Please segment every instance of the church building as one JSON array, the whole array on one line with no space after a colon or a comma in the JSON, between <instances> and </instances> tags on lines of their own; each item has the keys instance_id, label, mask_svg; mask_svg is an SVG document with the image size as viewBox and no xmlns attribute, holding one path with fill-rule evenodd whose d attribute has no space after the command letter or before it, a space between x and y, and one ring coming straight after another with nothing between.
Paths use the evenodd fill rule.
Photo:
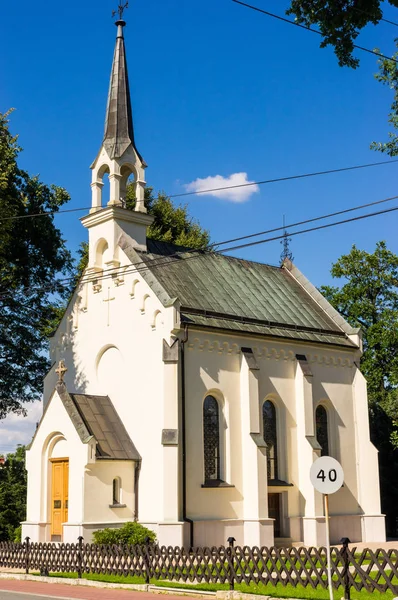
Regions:
<instances>
[{"instance_id":1,"label":"church building","mask_svg":"<svg viewBox=\"0 0 398 600\"><path fill-rule=\"evenodd\" d=\"M134 135L124 38L125 22L119 18L107 107L104 140L92 167L92 209L80 221L89 233L89 262L50 345L52 366L44 381L43 415L27 453L28 484L27 517L22 533L35 541L75 542L80 535L89 543L95 530L135 520L154 530L161 545L208 546L225 544L231 535L239 545L266 546L299 542L313 546L325 545L325 522L322 497L310 483L310 466L320 455L329 455L341 462L345 476L343 487L330 498L332 544L347 536L351 541L378 542L385 540L384 517L381 513L377 451L370 441L366 383L359 369L362 347L360 331L350 326L289 259L277 267L227 256L214 251L195 251L146 238L152 219L144 205L146 163L138 151ZM134 179L137 199L134 211L125 208L126 185L131 175ZM103 195L103 177L109 177L109 197Z\"/></svg>"}]
</instances>

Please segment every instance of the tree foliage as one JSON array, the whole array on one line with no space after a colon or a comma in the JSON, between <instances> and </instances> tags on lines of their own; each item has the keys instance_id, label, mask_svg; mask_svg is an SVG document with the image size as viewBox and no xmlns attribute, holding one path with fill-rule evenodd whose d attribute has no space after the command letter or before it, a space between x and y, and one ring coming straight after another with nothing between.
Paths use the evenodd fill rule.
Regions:
<instances>
[{"instance_id":1,"label":"tree foliage","mask_svg":"<svg viewBox=\"0 0 398 600\"><path fill-rule=\"evenodd\" d=\"M20 524L26 517L26 509L27 477L25 467L25 447L19 446L15 453L11 453L7 455L4 465L0 467L0 541L16 541L20 533Z\"/></svg>"},{"instance_id":2,"label":"tree foliage","mask_svg":"<svg viewBox=\"0 0 398 600\"><path fill-rule=\"evenodd\" d=\"M172 243L178 246L182 246L195 249L202 249L207 247L210 242L210 236L208 231L202 229L198 222L188 216L188 209L186 205L180 206L175 206L169 197L161 191L155 198L152 187L147 186L145 189L145 205L149 214L155 218L152 224L148 229L147 237L151 239ZM71 292L75 288L87 265L88 261L88 242L83 242L80 247L80 258L73 283ZM136 203L134 186L131 182L127 187L126 202L126 208L133 211Z\"/></svg>"},{"instance_id":3,"label":"tree foliage","mask_svg":"<svg viewBox=\"0 0 398 600\"><path fill-rule=\"evenodd\" d=\"M348 255L344 255L332 266L331 273L334 278L344 279L345 283L341 288L331 287L324 287L320 290L336 308L355 327L361 327L363 332L364 351L361 361L361 368L367 378L369 399L372 404L377 403L387 408L390 401L395 400L398 381L398 256L387 249L385 242L379 242L373 254L360 250L354 245Z\"/></svg>"},{"instance_id":4,"label":"tree foliage","mask_svg":"<svg viewBox=\"0 0 398 600\"><path fill-rule=\"evenodd\" d=\"M378 242L374 253L368 253L353 246L349 254L341 256L333 266L331 272L333 277L345 281L340 288L328 286L322 287L321 291L331 303L347 320L353 327L362 327L364 350L360 365L368 383L371 436L373 442L379 451L382 509L387 515L387 525L391 535L396 535L398 511L398 344L398 256L388 250L385 242Z\"/></svg>"},{"instance_id":5,"label":"tree foliage","mask_svg":"<svg viewBox=\"0 0 398 600\"><path fill-rule=\"evenodd\" d=\"M32 176L18 166L18 156L21 150L16 136L12 135L9 129L8 114L0 114L0 213L1 217L0 242L0 420L9 412L23 413L22 403L39 398L42 391L42 380L50 365L45 357L46 341L43 333L66 292L58 277L71 271L72 261L59 229L55 227L53 214L37 217L32 216L46 212L55 213L70 199L65 189L53 185L49 186L41 182L38 176Z\"/></svg>"},{"instance_id":6,"label":"tree foliage","mask_svg":"<svg viewBox=\"0 0 398 600\"><path fill-rule=\"evenodd\" d=\"M383 16L382 10L383 0L291 0L287 14L294 14L297 22L309 27L316 25L322 33L323 39L320 47L333 46L340 66L347 66L355 68L359 65L359 60L353 54L355 41L361 30L369 24L377 25ZM398 8L398 0L387 0L393 6Z\"/></svg>"},{"instance_id":7,"label":"tree foliage","mask_svg":"<svg viewBox=\"0 0 398 600\"><path fill-rule=\"evenodd\" d=\"M157 197L154 196L152 187L146 187L145 192L145 206L149 214L153 216L154 220L148 231L148 238L160 241L169 242L179 246L183 246L196 249L202 249L208 246L210 241L209 232L202 229L196 221L188 215L187 205L179 206L175 206L169 197L162 192L158 193ZM135 206L135 193L133 184L129 184L127 189L126 204L126 208L134 210Z\"/></svg>"},{"instance_id":8,"label":"tree foliage","mask_svg":"<svg viewBox=\"0 0 398 600\"><path fill-rule=\"evenodd\" d=\"M388 116L388 121L393 129L388 135L390 139L386 142L374 142L371 144L371 148L387 154L390 156L398 156L398 134L394 131L398 130L398 51L393 56L394 60L382 59L378 60L379 66L379 71L375 76L377 80L391 89L393 93L393 99L390 112ZM398 47L398 40L396 40L396 44Z\"/></svg>"}]
</instances>

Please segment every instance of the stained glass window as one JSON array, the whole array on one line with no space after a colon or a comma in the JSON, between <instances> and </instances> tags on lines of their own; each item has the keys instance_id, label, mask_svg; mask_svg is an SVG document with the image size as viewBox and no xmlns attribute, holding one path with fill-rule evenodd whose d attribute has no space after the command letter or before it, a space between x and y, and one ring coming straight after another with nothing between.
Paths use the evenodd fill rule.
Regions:
<instances>
[{"instance_id":1,"label":"stained glass window","mask_svg":"<svg viewBox=\"0 0 398 600\"><path fill-rule=\"evenodd\" d=\"M327 412L324 406L321 405L316 408L316 437L318 442L321 447L321 456L329 456L328 426L328 419Z\"/></svg>"},{"instance_id":2,"label":"stained glass window","mask_svg":"<svg viewBox=\"0 0 398 600\"><path fill-rule=\"evenodd\" d=\"M204 459L205 481L220 480L220 442L219 419L219 406L217 401L214 397L209 395L205 399L203 407L203 422L204 444Z\"/></svg>"},{"instance_id":3,"label":"stained glass window","mask_svg":"<svg viewBox=\"0 0 398 600\"><path fill-rule=\"evenodd\" d=\"M277 431L276 410L274 404L268 400L263 403L263 430L264 440L266 444L267 467L268 479L271 480L278 479L278 468L277 445Z\"/></svg>"}]
</instances>

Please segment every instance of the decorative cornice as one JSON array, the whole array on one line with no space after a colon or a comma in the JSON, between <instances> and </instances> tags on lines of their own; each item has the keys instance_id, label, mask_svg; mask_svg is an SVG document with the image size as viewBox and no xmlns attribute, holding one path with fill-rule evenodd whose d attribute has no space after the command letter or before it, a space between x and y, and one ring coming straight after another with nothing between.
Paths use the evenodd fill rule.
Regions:
<instances>
[{"instance_id":1,"label":"decorative cornice","mask_svg":"<svg viewBox=\"0 0 398 600\"><path fill-rule=\"evenodd\" d=\"M240 345L226 341L220 341L196 337L190 339L187 345L189 350L198 350L201 352L207 352L220 354L239 355L241 351ZM252 346L253 354L256 359L261 359L291 362L296 362L296 353L292 350L263 345L259 347ZM312 364L319 364L324 366L337 367L345 367L352 368L354 364L353 358L337 356L333 356L328 354L315 354L306 352L308 362Z\"/></svg>"},{"instance_id":2,"label":"decorative cornice","mask_svg":"<svg viewBox=\"0 0 398 600\"><path fill-rule=\"evenodd\" d=\"M81 223L87 228L106 222L112 219L127 222L150 226L155 218L145 213L126 209L118 206L107 206L85 216L80 219Z\"/></svg>"}]
</instances>

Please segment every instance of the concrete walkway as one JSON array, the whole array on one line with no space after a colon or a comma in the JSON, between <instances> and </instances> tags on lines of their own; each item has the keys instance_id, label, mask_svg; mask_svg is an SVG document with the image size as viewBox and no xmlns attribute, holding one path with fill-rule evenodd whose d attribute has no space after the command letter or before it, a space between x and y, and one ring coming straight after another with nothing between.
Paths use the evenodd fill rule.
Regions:
<instances>
[{"instance_id":1,"label":"concrete walkway","mask_svg":"<svg viewBox=\"0 0 398 600\"><path fill-rule=\"evenodd\" d=\"M391 540L384 542L375 542L371 543L367 542L368 543L359 542L355 543L355 542L349 544L349 549L356 547L358 551L362 551L366 549L375 550L380 549L389 550L393 549L398 551L398 540ZM340 549L341 545L334 545Z\"/></svg>"}]
</instances>

